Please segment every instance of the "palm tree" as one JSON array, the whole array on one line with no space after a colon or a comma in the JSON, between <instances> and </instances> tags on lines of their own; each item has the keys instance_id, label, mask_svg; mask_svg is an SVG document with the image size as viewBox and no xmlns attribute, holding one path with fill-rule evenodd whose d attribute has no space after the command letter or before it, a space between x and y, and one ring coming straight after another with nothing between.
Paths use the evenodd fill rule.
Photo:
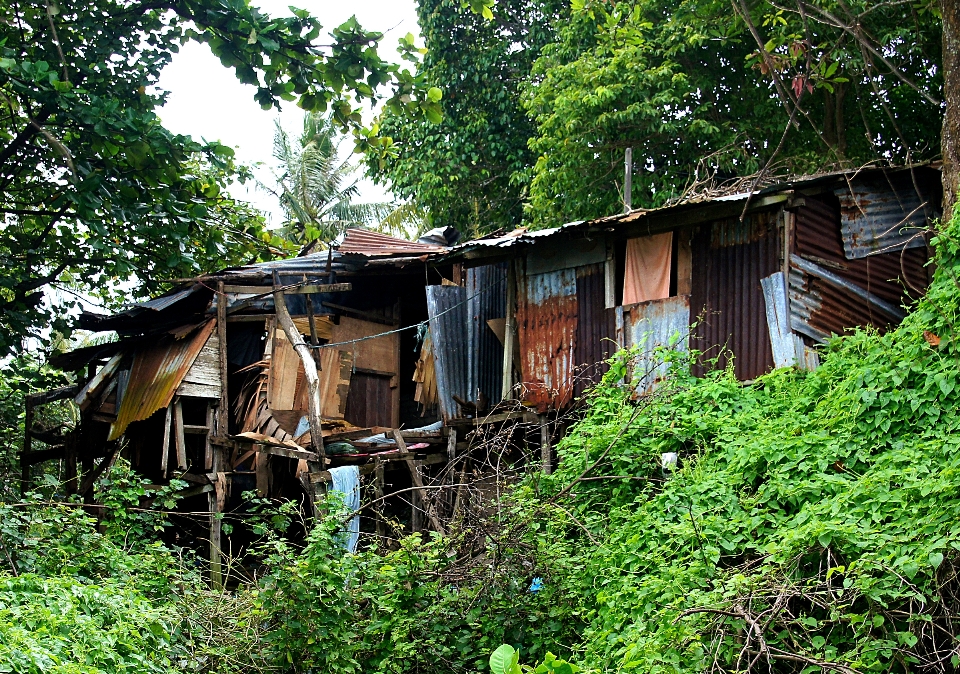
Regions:
<instances>
[{"instance_id":1,"label":"palm tree","mask_svg":"<svg viewBox=\"0 0 960 674\"><path fill-rule=\"evenodd\" d=\"M274 139L274 156L280 164L279 171L275 172L276 189L266 188L279 198L286 220L281 230L284 237L310 251L319 244L327 244L349 227L365 226L382 231L405 233L408 218L397 215L397 206L390 203L355 203L354 199L359 195L357 167L349 161L340 159L340 146L345 138L329 116L305 113L303 133L293 140L277 121Z\"/></svg>"}]
</instances>

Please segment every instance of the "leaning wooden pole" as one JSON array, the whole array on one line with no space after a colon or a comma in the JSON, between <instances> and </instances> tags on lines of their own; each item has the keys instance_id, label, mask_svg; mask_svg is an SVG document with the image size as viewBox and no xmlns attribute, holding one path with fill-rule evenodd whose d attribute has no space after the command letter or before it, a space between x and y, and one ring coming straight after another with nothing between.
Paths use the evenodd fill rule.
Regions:
<instances>
[{"instance_id":1,"label":"leaning wooden pole","mask_svg":"<svg viewBox=\"0 0 960 674\"><path fill-rule=\"evenodd\" d=\"M308 396L308 418L312 444L320 459L321 469L325 469L326 465L321 423L321 405L319 389L320 385L317 367L312 351L303 338L293 321L286 306L284 293L277 289L273 294L277 319L302 363L307 384Z\"/></svg>"}]
</instances>

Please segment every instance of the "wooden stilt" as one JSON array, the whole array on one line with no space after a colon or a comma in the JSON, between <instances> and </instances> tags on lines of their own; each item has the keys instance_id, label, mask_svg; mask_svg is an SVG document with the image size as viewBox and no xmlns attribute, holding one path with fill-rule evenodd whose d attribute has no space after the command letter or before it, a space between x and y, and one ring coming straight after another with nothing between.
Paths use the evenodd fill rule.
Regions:
<instances>
[{"instance_id":1,"label":"wooden stilt","mask_svg":"<svg viewBox=\"0 0 960 674\"><path fill-rule=\"evenodd\" d=\"M417 490L413 492L415 496L414 502L414 517L411 521L418 524L421 520L417 519L417 512L424 513L436 531L443 535L445 530L432 504L427 495L419 470L422 462L407 458L405 461L410 472L413 485ZM391 434L397 444L398 449L402 454L408 451L400 430L392 429ZM414 527L414 531L419 530Z\"/></svg>"},{"instance_id":2,"label":"wooden stilt","mask_svg":"<svg viewBox=\"0 0 960 674\"><path fill-rule=\"evenodd\" d=\"M453 461L456 457L457 431L453 426L449 430L447 450L448 461Z\"/></svg>"},{"instance_id":3,"label":"wooden stilt","mask_svg":"<svg viewBox=\"0 0 960 674\"><path fill-rule=\"evenodd\" d=\"M549 416L546 414L538 415L541 434L541 453L542 469L544 473L548 475L553 472L552 459L551 436L549 424Z\"/></svg>"}]
</instances>

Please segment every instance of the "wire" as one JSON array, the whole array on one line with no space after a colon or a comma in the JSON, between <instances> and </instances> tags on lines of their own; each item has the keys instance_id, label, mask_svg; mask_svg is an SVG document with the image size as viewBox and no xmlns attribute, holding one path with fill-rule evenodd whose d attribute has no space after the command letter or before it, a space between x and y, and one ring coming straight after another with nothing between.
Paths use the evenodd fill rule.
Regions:
<instances>
[{"instance_id":1,"label":"wire","mask_svg":"<svg viewBox=\"0 0 960 674\"><path fill-rule=\"evenodd\" d=\"M343 341L314 346L309 344L307 346L312 349L319 349L353 344L359 342L382 337L413 329L418 329L422 326L428 325L431 319L428 319L411 325L380 333ZM489 291L495 287L504 283L506 279L500 279L494 283L490 284L473 295L458 303L440 312L432 318L435 319L466 304L475 298Z\"/></svg>"}]
</instances>

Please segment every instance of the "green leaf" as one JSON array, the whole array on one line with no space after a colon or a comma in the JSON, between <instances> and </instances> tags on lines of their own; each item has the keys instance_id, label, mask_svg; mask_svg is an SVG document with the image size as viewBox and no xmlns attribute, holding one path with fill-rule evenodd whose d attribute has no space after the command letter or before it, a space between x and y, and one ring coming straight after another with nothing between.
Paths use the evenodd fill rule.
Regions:
<instances>
[{"instance_id":1,"label":"green leaf","mask_svg":"<svg viewBox=\"0 0 960 674\"><path fill-rule=\"evenodd\" d=\"M511 645L503 644L491 653L489 660L489 665L493 674L512 674L512 669L518 659L519 655Z\"/></svg>"}]
</instances>

